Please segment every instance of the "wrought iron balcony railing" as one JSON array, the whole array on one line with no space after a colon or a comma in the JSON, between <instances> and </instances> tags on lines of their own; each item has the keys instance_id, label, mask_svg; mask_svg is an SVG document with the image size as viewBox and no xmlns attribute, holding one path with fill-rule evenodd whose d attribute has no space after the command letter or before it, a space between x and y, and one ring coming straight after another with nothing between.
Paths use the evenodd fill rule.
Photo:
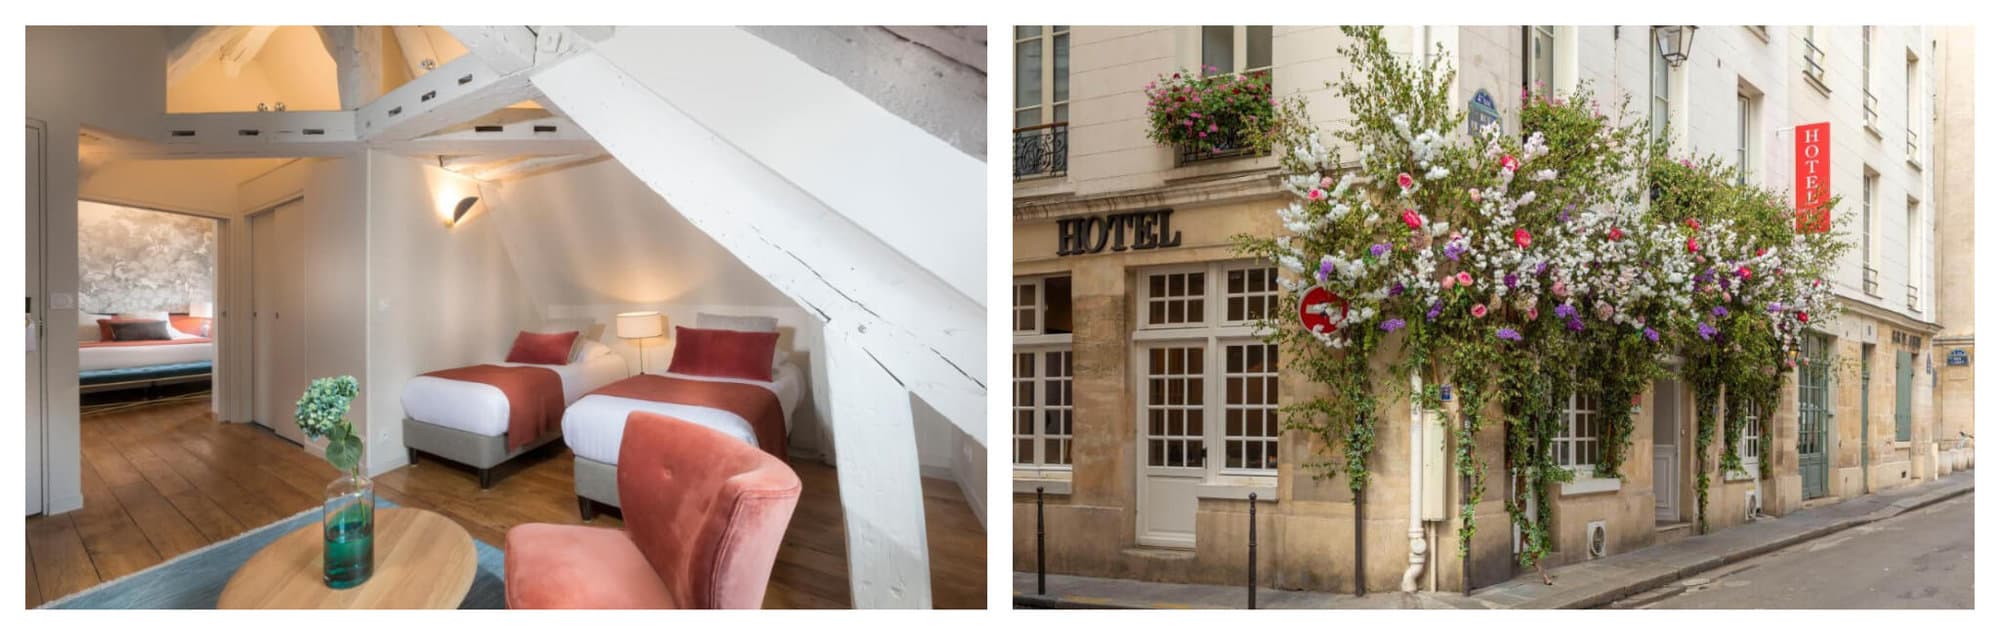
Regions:
<instances>
[{"instance_id":1,"label":"wrought iron balcony railing","mask_svg":"<svg viewBox=\"0 0 2000 635\"><path fill-rule=\"evenodd\" d=\"M1177 147L1178 164L1185 165L1202 162L1237 158L1262 154L1249 139L1235 131L1225 129L1221 136L1224 140L1213 144L1207 148L1184 145ZM1211 139L1218 138L1212 134Z\"/></svg>"},{"instance_id":2,"label":"wrought iron balcony railing","mask_svg":"<svg viewBox=\"0 0 2000 635\"><path fill-rule=\"evenodd\" d=\"M1878 128L1879 118L1878 105L1879 107L1878 98L1871 92L1864 88L1863 97L1864 123L1871 129Z\"/></svg>"},{"instance_id":3,"label":"wrought iron balcony railing","mask_svg":"<svg viewBox=\"0 0 2000 635\"><path fill-rule=\"evenodd\" d=\"M1818 47L1810 38L1804 40L1806 50L1804 54L1805 68L1804 72L1807 77L1824 85L1825 77L1825 52Z\"/></svg>"},{"instance_id":4,"label":"wrought iron balcony railing","mask_svg":"<svg viewBox=\"0 0 2000 635\"><path fill-rule=\"evenodd\" d=\"M1879 283L1878 279L1879 275L1877 269L1871 266L1863 266L1863 291L1869 295L1879 297Z\"/></svg>"},{"instance_id":5,"label":"wrought iron balcony railing","mask_svg":"<svg viewBox=\"0 0 2000 635\"><path fill-rule=\"evenodd\" d=\"M1058 122L1014 129L1013 147L1014 159L1014 178L1018 180L1065 175L1067 168L1067 122Z\"/></svg>"}]
</instances>

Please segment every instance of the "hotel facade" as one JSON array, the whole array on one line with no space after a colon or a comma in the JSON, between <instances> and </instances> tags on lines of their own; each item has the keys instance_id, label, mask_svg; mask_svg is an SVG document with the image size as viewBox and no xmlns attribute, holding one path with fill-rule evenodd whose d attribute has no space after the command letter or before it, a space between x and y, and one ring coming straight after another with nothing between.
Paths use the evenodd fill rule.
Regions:
<instances>
[{"instance_id":1,"label":"hotel facade","mask_svg":"<svg viewBox=\"0 0 2000 635\"><path fill-rule=\"evenodd\" d=\"M1249 575L1254 504L1256 581L1263 586L1345 592L1403 588L1454 590L1488 585L1518 575L1499 478L1478 507L1470 563L1457 556L1459 483L1442 442L1412 453L1414 417L1403 389L1384 390L1371 482L1358 501L1340 479L1318 479L1310 465L1330 459L1302 433L1283 429L1279 409L1324 391L1285 367L1283 350L1258 338L1254 321L1297 311L1278 302L1275 265L1240 255L1231 237L1283 232L1275 211L1285 203L1275 156L1253 153L1191 154L1147 140L1145 84L1175 72L1270 73L1275 96L1306 98L1308 116L1324 130L1341 125L1347 108L1327 86L1349 67L1337 50L1348 40L1336 27L1242 26L1112 27L1021 26L1015 30L1014 281L1011 295L1015 570L1063 574L1168 582L1244 584ZM1971 286L1938 287L1940 266L1967 266L1970 257L1936 253L1939 218L1971 219L1970 144L1957 171L1937 165L1959 157L1939 142L1939 95L1950 80L1970 85L1969 52L1940 45L1941 31L1920 27L1707 26L1696 31L1684 61L1660 55L1654 26L1390 27L1384 33L1395 50L1448 55L1457 69L1455 103L1489 98L1505 131L1518 131L1519 99L1525 90L1567 99L1582 84L1611 112L1626 97L1627 115L1644 118L1681 153L1735 160L1744 180L1770 189L1791 189L1795 126L1829 122L1830 176L1840 225L1855 245L1833 274L1844 316L1807 340L1804 362L1768 418L1771 437L1709 452L1740 452L1753 467L1758 443L1769 442L1769 471L1715 475L1707 516L1713 531L1818 504L1919 482L1970 464L1970 451L1939 431L1941 417L1970 422L1970 367L1946 366L1950 349L1970 349ZM1692 392L1670 377L1636 400L1629 458L1618 476L1589 474L1598 454L1599 403L1573 398L1557 457L1579 473L1554 496L1554 550L1544 562L1557 565L1680 539L1693 533L1695 448ZM1940 296L1962 297L1964 343L1938 345ZM1936 406L1940 374L1962 370L1963 414ZM1505 469L1499 425L1482 433L1481 451L1492 470ZM1964 195L1945 198L1943 173L1956 173ZM1966 61L1941 66L1941 51L1957 51ZM1941 67L1966 73L1955 80L1939 77Z\"/></svg>"}]
</instances>

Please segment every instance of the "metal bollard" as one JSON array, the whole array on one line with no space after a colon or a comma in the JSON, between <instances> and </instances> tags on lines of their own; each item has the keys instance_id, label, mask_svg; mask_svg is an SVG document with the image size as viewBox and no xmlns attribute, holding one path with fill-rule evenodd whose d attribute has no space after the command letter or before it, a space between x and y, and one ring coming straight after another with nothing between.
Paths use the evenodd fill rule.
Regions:
<instances>
[{"instance_id":1,"label":"metal bollard","mask_svg":"<svg viewBox=\"0 0 2000 635\"><path fill-rule=\"evenodd\" d=\"M1044 488L1037 486L1036 491L1036 541L1037 595L1046 597L1045 554L1044 548L1045 528L1043 505L1043 498Z\"/></svg>"},{"instance_id":2,"label":"metal bollard","mask_svg":"<svg viewBox=\"0 0 2000 635\"><path fill-rule=\"evenodd\" d=\"M1248 588L1248 609L1255 609L1257 593L1256 564L1257 536L1256 509L1257 495L1253 491L1249 496L1249 537Z\"/></svg>"}]
</instances>

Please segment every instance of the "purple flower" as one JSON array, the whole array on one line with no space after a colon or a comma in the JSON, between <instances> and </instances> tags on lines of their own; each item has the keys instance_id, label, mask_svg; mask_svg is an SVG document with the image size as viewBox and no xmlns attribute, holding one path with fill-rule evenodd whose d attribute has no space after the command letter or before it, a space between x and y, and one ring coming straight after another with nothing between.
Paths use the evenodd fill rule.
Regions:
<instances>
[{"instance_id":1,"label":"purple flower","mask_svg":"<svg viewBox=\"0 0 2000 635\"><path fill-rule=\"evenodd\" d=\"M1700 273L1693 277L1696 282L1703 283L1708 283L1714 281L1714 270L1712 269L1707 270L1707 271Z\"/></svg>"},{"instance_id":2,"label":"purple flower","mask_svg":"<svg viewBox=\"0 0 2000 635\"><path fill-rule=\"evenodd\" d=\"M1403 328L1406 324L1404 320L1397 318L1390 318L1383 321L1380 325L1381 330L1392 333Z\"/></svg>"},{"instance_id":3,"label":"purple flower","mask_svg":"<svg viewBox=\"0 0 2000 635\"><path fill-rule=\"evenodd\" d=\"M1659 340L1659 335L1657 331L1649 327L1644 329L1644 335L1650 342L1657 343Z\"/></svg>"},{"instance_id":4,"label":"purple flower","mask_svg":"<svg viewBox=\"0 0 2000 635\"><path fill-rule=\"evenodd\" d=\"M1389 244L1385 243L1378 243L1371 246L1370 251L1371 255L1378 258L1384 256L1391 248Z\"/></svg>"},{"instance_id":5,"label":"purple flower","mask_svg":"<svg viewBox=\"0 0 2000 635\"><path fill-rule=\"evenodd\" d=\"M1571 317L1566 322L1565 327L1572 332L1580 332L1584 330L1585 326L1581 320L1575 317Z\"/></svg>"},{"instance_id":6,"label":"purple flower","mask_svg":"<svg viewBox=\"0 0 2000 635\"><path fill-rule=\"evenodd\" d=\"M1502 327L1495 332L1496 337L1504 340L1513 341L1521 341L1522 337L1516 330L1510 328Z\"/></svg>"},{"instance_id":7,"label":"purple flower","mask_svg":"<svg viewBox=\"0 0 2000 635\"><path fill-rule=\"evenodd\" d=\"M1331 256L1324 256L1321 262L1317 274L1318 279L1323 282L1329 278L1334 268L1334 262Z\"/></svg>"},{"instance_id":8,"label":"purple flower","mask_svg":"<svg viewBox=\"0 0 2000 635\"><path fill-rule=\"evenodd\" d=\"M1406 291L1405 285L1400 282L1396 282L1388 291L1388 295L1391 297L1399 296Z\"/></svg>"},{"instance_id":9,"label":"purple flower","mask_svg":"<svg viewBox=\"0 0 2000 635\"><path fill-rule=\"evenodd\" d=\"M1506 287L1513 288L1517 285L1518 279L1515 273L1508 273L1503 277L1503 281Z\"/></svg>"},{"instance_id":10,"label":"purple flower","mask_svg":"<svg viewBox=\"0 0 2000 635\"><path fill-rule=\"evenodd\" d=\"M1556 307L1555 312L1555 317L1566 319L1572 319L1577 315L1577 311L1574 306L1566 303Z\"/></svg>"},{"instance_id":11,"label":"purple flower","mask_svg":"<svg viewBox=\"0 0 2000 635\"><path fill-rule=\"evenodd\" d=\"M1540 275L1544 274L1548 266L1548 262L1544 261L1542 262L1538 262L1536 266L1535 273L1536 275Z\"/></svg>"},{"instance_id":12,"label":"purple flower","mask_svg":"<svg viewBox=\"0 0 2000 635\"><path fill-rule=\"evenodd\" d=\"M1783 311L1782 303L1774 302L1767 305L1767 311L1774 313L1779 313Z\"/></svg>"},{"instance_id":13,"label":"purple flower","mask_svg":"<svg viewBox=\"0 0 2000 635\"><path fill-rule=\"evenodd\" d=\"M1714 327L1705 322L1698 325L1698 332L1700 337L1705 341L1711 341L1718 332Z\"/></svg>"},{"instance_id":14,"label":"purple flower","mask_svg":"<svg viewBox=\"0 0 2000 635\"><path fill-rule=\"evenodd\" d=\"M1570 220L1570 215L1567 207L1564 211L1559 212L1558 217L1559 222L1567 224Z\"/></svg>"},{"instance_id":15,"label":"purple flower","mask_svg":"<svg viewBox=\"0 0 2000 635\"><path fill-rule=\"evenodd\" d=\"M1726 317L1729 313L1726 307L1718 305L1711 310L1711 314L1716 317Z\"/></svg>"},{"instance_id":16,"label":"purple flower","mask_svg":"<svg viewBox=\"0 0 2000 635\"><path fill-rule=\"evenodd\" d=\"M1462 242L1456 241L1452 241L1445 246L1443 252L1446 257L1453 261L1457 261L1468 249Z\"/></svg>"},{"instance_id":17,"label":"purple flower","mask_svg":"<svg viewBox=\"0 0 2000 635\"><path fill-rule=\"evenodd\" d=\"M1426 321L1433 321L1440 315L1442 308L1442 301L1440 300L1434 302L1427 311L1425 315Z\"/></svg>"}]
</instances>

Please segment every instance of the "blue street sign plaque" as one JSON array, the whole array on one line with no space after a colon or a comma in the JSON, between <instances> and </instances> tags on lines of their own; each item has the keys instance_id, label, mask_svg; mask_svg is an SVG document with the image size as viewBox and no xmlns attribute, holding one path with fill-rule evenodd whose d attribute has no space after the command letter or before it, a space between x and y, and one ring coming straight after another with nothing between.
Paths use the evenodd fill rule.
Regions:
<instances>
[{"instance_id":1,"label":"blue street sign plaque","mask_svg":"<svg viewBox=\"0 0 2000 635\"><path fill-rule=\"evenodd\" d=\"M1485 89L1480 89L1474 95L1469 102L1467 119L1470 133L1476 136L1483 127L1498 122L1499 113L1491 95Z\"/></svg>"},{"instance_id":2,"label":"blue street sign plaque","mask_svg":"<svg viewBox=\"0 0 2000 635\"><path fill-rule=\"evenodd\" d=\"M1953 349L1948 354L1947 362L1948 366L1965 366L1969 365L1969 354L1963 349Z\"/></svg>"}]
</instances>

